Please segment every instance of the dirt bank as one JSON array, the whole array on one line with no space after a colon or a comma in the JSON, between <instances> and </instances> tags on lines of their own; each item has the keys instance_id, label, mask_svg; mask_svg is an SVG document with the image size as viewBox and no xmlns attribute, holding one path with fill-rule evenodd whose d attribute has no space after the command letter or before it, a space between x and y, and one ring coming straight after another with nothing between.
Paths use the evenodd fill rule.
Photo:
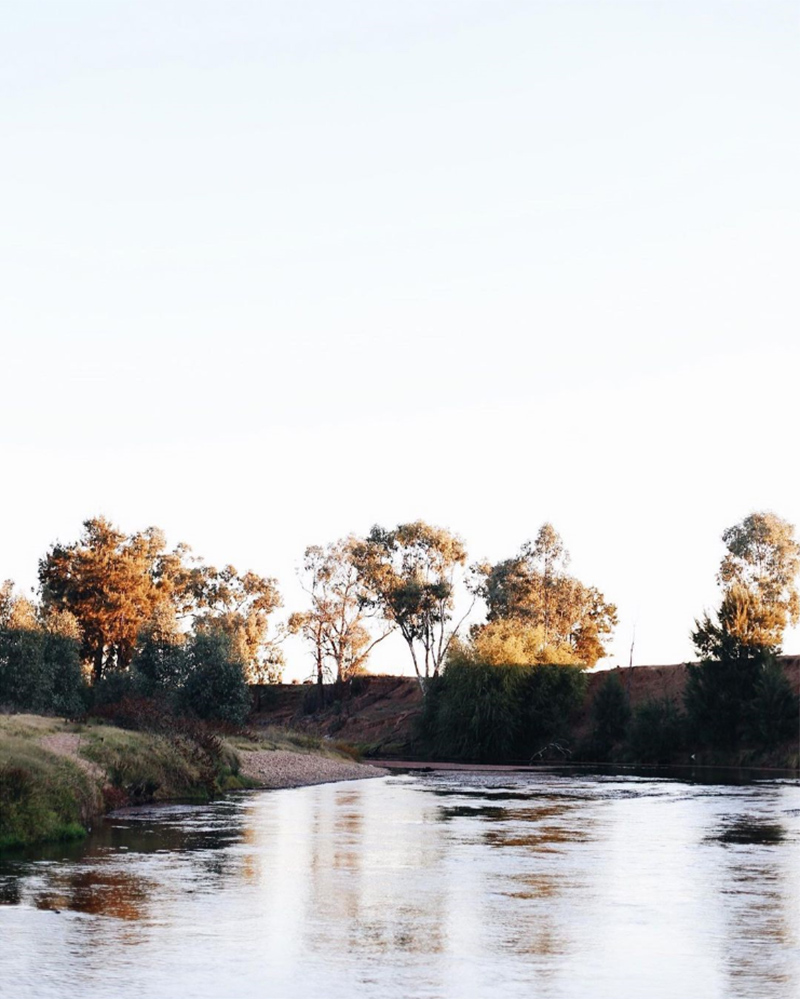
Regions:
<instances>
[{"instance_id":1,"label":"dirt bank","mask_svg":"<svg viewBox=\"0 0 800 999\"><path fill-rule=\"evenodd\" d=\"M337 739L359 747L368 756L382 758L413 757L414 726L422 710L422 696L415 678L392 676L364 676L351 686L325 685L323 708L317 708L317 688L307 685L278 685L253 687L256 726L281 725L300 731ZM633 708L647 701L667 699L681 706L688 668L683 663L667 665L644 665L589 673L587 697L581 716L576 721L575 734L578 739L587 727L594 696L611 671L619 675ZM784 656L779 658L795 692L800 694L800 656Z\"/></svg>"}]
</instances>

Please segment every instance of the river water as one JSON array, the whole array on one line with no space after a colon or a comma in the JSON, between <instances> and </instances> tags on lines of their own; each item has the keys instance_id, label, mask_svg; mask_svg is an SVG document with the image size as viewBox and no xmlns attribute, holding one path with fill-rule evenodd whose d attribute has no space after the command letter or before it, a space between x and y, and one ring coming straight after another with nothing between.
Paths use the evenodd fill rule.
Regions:
<instances>
[{"instance_id":1,"label":"river water","mask_svg":"<svg viewBox=\"0 0 800 999\"><path fill-rule=\"evenodd\" d=\"M741 785L693 784L676 780L586 775L438 772L279 791L247 793L204 807L174 806L109 817L84 844L0 860L0 994L14 997L102 999L200 997L219 999L372 999L530 997L549 999L721 999L800 996L800 787L796 781L766 781Z\"/></svg>"}]
</instances>

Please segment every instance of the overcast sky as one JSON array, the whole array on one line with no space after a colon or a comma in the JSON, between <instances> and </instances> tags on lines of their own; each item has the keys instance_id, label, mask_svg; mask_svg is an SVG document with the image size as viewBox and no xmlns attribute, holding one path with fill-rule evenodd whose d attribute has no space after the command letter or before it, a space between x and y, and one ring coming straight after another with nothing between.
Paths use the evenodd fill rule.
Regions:
<instances>
[{"instance_id":1,"label":"overcast sky","mask_svg":"<svg viewBox=\"0 0 800 999\"><path fill-rule=\"evenodd\" d=\"M54 540L76 539L83 519L101 512L130 532L155 523L208 560L279 577L288 612L303 605L294 574L305 545L419 517L460 532L474 558L508 558L549 519L572 551L572 571L619 605L620 621L610 662L627 662L634 625L637 663L672 662L690 657L692 619L716 602L721 530L760 508L800 524L798 274L800 6L797 2L420 0L12 1L4 4L0 37L0 275L0 446L3 470L0 575L33 586L37 560ZM376 667L406 669L404 648L384 645ZM295 644L286 677L307 675L312 663ZM786 652L800 652L800 631L787 635Z\"/></svg>"}]
</instances>

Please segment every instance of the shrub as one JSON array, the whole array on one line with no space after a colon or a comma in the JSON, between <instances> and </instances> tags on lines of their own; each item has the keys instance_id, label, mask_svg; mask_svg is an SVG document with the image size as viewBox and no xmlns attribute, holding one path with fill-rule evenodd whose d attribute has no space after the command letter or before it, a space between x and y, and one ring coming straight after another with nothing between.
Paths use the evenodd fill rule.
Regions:
<instances>
[{"instance_id":1,"label":"shrub","mask_svg":"<svg viewBox=\"0 0 800 999\"><path fill-rule=\"evenodd\" d=\"M250 711L250 694L245 678L245 664L234 654L229 637L220 631L198 634L190 644L188 676L180 692L178 700L180 707L203 719L212 719L238 725L243 723Z\"/></svg>"},{"instance_id":2,"label":"shrub","mask_svg":"<svg viewBox=\"0 0 800 999\"><path fill-rule=\"evenodd\" d=\"M584 756L599 760L609 760L615 747L625 739L631 716L631 711L627 695L617 672L608 673L597 691L591 709L592 729L588 740L582 751Z\"/></svg>"},{"instance_id":3,"label":"shrub","mask_svg":"<svg viewBox=\"0 0 800 999\"><path fill-rule=\"evenodd\" d=\"M463 658L451 662L441 677L429 682L420 725L421 741L434 756L474 760L482 762L529 758L547 742L562 736L567 730L571 715L580 703L585 689L585 677L578 668L558 666L496 666Z\"/></svg>"},{"instance_id":4,"label":"shrub","mask_svg":"<svg viewBox=\"0 0 800 999\"><path fill-rule=\"evenodd\" d=\"M760 675L775 658L767 648L740 646L736 653L689 666L684 701L692 734L698 742L725 748L741 743L747 736L748 720Z\"/></svg>"},{"instance_id":5,"label":"shrub","mask_svg":"<svg viewBox=\"0 0 800 999\"><path fill-rule=\"evenodd\" d=\"M685 719L673 702L667 699L645 701L635 709L629 728L628 747L634 761L640 763L670 763L682 749L684 742Z\"/></svg>"},{"instance_id":6,"label":"shrub","mask_svg":"<svg viewBox=\"0 0 800 999\"><path fill-rule=\"evenodd\" d=\"M86 689L80 666L78 645L75 640L40 628L22 628L18 629L0 629L0 702L15 709L70 716L81 713L85 708Z\"/></svg>"},{"instance_id":7,"label":"shrub","mask_svg":"<svg viewBox=\"0 0 800 999\"><path fill-rule=\"evenodd\" d=\"M141 696L148 697L159 695L174 699L186 681L191 669L191 659L185 646L171 638L165 639L150 634L143 638L131 666L137 691Z\"/></svg>"},{"instance_id":8,"label":"shrub","mask_svg":"<svg viewBox=\"0 0 800 999\"><path fill-rule=\"evenodd\" d=\"M767 747L772 747L785 740L797 735L800 706L783 669L777 661L773 660L764 665L756 682L753 697L750 703L747 720L748 735L755 742Z\"/></svg>"},{"instance_id":9,"label":"shrub","mask_svg":"<svg viewBox=\"0 0 800 999\"><path fill-rule=\"evenodd\" d=\"M109 670L91 687L93 711L106 707L116 705L128 698L133 698L138 694L134 674L129 671Z\"/></svg>"}]
</instances>

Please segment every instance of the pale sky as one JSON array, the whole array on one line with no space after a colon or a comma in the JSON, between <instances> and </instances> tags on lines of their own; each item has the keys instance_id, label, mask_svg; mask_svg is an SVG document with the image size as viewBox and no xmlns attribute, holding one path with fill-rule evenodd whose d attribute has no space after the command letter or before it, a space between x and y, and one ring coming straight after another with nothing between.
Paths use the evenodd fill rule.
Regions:
<instances>
[{"instance_id":1,"label":"pale sky","mask_svg":"<svg viewBox=\"0 0 800 999\"><path fill-rule=\"evenodd\" d=\"M128 532L156 524L209 560L278 577L288 612L303 607L294 572L305 546L419 517L460 532L475 559L509 557L549 519L573 553L572 571L619 606L620 622L609 663L625 662L636 626L635 662L674 662L690 657L692 619L715 604L722 530L759 508L800 524L798 278L800 2L419 0L9 1L0 36L2 359L0 370L0 450L3 470L0 577L34 585L37 561L53 541L76 539L83 519L102 512ZM385 644L373 666L393 672L409 668L406 650ZM312 662L293 644L286 678L307 676ZM800 631L792 632L783 647L800 654Z\"/></svg>"}]
</instances>

